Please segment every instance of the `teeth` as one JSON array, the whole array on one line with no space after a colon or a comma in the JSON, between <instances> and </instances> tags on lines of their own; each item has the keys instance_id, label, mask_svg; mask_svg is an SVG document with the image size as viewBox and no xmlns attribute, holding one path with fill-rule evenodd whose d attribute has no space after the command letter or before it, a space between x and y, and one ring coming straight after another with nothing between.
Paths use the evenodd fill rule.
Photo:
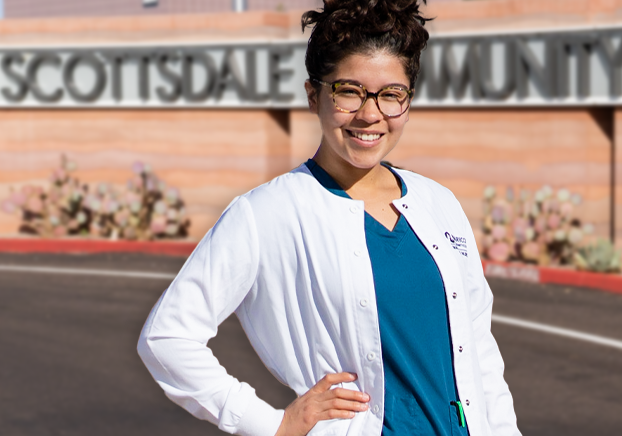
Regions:
<instances>
[{"instance_id":1,"label":"teeth","mask_svg":"<svg viewBox=\"0 0 622 436\"><path fill-rule=\"evenodd\" d=\"M352 133L355 137L364 141L373 141L378 139L382 136L379 134L365 134L357 132L352 132Z\"/></svg>"}]
</instances>

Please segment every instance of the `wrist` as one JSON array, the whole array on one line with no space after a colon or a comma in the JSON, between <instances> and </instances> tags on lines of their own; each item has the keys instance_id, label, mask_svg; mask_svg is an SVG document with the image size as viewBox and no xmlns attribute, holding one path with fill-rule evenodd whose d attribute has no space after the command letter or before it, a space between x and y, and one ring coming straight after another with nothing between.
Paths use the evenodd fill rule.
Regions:
<instances>
[{"instance_id":1,"label":"wrist","mask_svg":"<svg viewBox=\"0 0 622 436\"><path fill-rule=\"evenodd\" d=\"M287 427L288 415L287 408L284 412L283 417L275 435L276 436L287 436Z\"/></svg>"}]
</instances>

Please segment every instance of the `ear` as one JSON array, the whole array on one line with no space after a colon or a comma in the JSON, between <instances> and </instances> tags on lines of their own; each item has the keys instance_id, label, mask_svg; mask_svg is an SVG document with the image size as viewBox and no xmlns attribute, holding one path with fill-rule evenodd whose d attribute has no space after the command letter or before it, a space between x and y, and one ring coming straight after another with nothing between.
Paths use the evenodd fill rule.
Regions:
<instances>
[{"instance_id":1,"label":"ear","mask_svg":"<svg viewBox=\"0 0 622 436\"><path fill-rule=\"evenodd\" d=\"M305 84L305 89L307 96L310 112L317 115L318 113L318 100L319 96L317 91L310 81L306 79Z\"/></svg>"}]
</instances>

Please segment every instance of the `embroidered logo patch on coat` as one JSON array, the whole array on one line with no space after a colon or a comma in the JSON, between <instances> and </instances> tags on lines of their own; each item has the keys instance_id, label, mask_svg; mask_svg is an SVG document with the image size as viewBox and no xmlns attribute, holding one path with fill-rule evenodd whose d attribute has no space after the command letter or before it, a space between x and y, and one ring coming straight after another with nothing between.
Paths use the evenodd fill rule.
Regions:
<instances>
[{"instance_id":1,"label":"embroidered logo patch on coat","mask_svg":"<svg viewBox=\"0 0 622 436\"><path fill-rule=\"evenodd\" d=\"M451 244L454 249L459 251L463 256L468 257L466 238L452 235L448 232L445 232L445 237L449 240Z\"/></svg>"}]
</instances>

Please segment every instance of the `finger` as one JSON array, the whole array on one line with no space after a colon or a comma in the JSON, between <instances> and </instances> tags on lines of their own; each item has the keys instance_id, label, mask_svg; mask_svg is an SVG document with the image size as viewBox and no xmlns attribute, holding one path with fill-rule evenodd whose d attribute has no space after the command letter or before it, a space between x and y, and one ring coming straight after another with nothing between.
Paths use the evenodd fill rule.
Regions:
<instances>
[{"instance_id":1,"label":"finger","mask_svg":"<svg viewBox=\"0 0 622 436\"><path fill-rule=\"evenodd\" d=\"M349 411L358 412L366 411L368 408L368 404L356 401L342 400L344 399L335 398L330 400L324 401L319 403L320 411L324 411L332 409L339 410L345 410Z\"/></svg>"},{"instance_id":2,"label":"finger","mask_svg":"<svg viewBox=\"0 0 622 436\"><path fill-rule=\"evenodd\" d=\"M354 418L356 414L352 411L332 409L329 409L318 414L316 417L317 421L336 419L350 419Z\"/></svg>"},{"instance_id":3,"label":"finger","mask_svg":"<svg viewBox=\"0 0 622 436\"><path fill-rule=\"evenodd\" d=\"M357 375L352 373L344 372L338 373L328 374L321 379L311 390L318 392L323 392L328 390L334 385L339 383L356 381Z\"/></svg>"},{"instance_id":4,"label":"finger","mask_svg":"<svg viewBox=\"0 0 622 436\"><path fill-rule=\"evenodd\" d=\"M368 402L370 399L369 395L363 392L348 389L340 388L336 388L331 390L324 392L318 395L318 401L325 401L336 398L360 402Z\"/></svg>"}]
</instances>

